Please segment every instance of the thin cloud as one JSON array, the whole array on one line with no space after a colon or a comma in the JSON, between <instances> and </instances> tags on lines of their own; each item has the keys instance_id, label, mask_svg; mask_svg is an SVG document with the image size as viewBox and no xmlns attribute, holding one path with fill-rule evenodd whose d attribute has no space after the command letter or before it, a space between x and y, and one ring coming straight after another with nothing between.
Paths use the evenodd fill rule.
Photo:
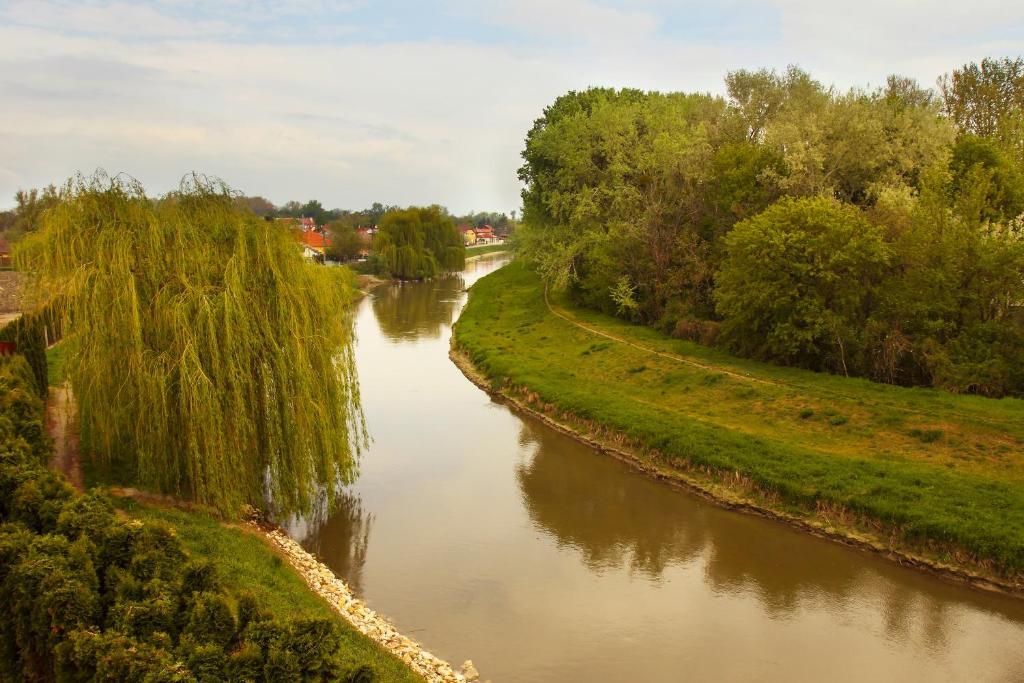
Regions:
<instances>
[{"instance_id":1,"label":"thin cloud","mask_svg":"<svg viewBox=\"0 0 1024 683\"><path fill-rule=\"evenodd\" d=\"M710 2L562 0L482 3L448 0L432 3L233 0L215 4L181 0L150 3L46 0L28 3L16 0L0 6L0 86L4 94L4 114L0 118L0 206L9 205L15 190L60 181L72 173L101 167L135 174L154 194L175 187L182 174L195 169L221 176L241 190L279 201L316 197L329 206L361 208L377 200L392 203L442 203L457 211L518 208L520 186L515 174L525 133L547 104L564 91L598 85L652 89L722 92L722 78L729 69L800 64L818 79L841 88L881 82L892 72L916 77L926 85L963 62L1021 49L1007 32L1023 27L1024 9L987 0L953 9L928 3L871 1L839 7L803 0L777 0L769 4L735 1L723 7Z\"/></svg>"}]
</instances>

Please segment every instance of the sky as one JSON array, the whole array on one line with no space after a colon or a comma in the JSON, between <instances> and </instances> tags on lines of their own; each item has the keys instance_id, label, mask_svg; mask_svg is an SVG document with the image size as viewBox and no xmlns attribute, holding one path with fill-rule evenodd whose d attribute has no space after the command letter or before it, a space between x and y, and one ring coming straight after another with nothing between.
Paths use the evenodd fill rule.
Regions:
<instances>
[{"instance_id":1,"label":"sky","mask_svg":"<svg viewBox=\"0 0 1024 683\"><path fill-rule=\"evenodd\" d=\"M841 88L878 86L892 72L913 77L926 85L965 62L1024 53L1024 4L1013 0L954 2L911 0L771 0L623 1L611 0L222 0L216 1L0 0L0 207L11 207L16 189L41 186L100 169L134 176L155 196L176 188L182 177L193 171L220 177L236 190L280 203L317 198L328 208L363 209L376 201L401 205L441 203L456 213L517 210L521 186L516 175L526 131L558 95L594 85L724 94L723 77L729 70L801 66L821 82Z\"/></svg>"}]
</instances>

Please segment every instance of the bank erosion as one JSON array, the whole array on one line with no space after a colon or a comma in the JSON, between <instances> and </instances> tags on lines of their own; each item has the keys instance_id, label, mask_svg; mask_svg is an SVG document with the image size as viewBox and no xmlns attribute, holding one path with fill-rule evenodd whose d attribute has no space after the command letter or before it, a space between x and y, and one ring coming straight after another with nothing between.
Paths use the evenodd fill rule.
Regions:
<instances>
[{"instance_id":1,"label":"bank erosion","mask_svg":"<svg viewBox=\"0 0 1024 683\"><path fill-rule=\"evenodd\" d=\"M453 354L484 384L528 409L652 473L699 490L721 502L771 516L812 531L984 587L1022 593L1024 577L1024 400L955 395L932 389L910 389L743 360L572 305L563 295L546 295L538 276L523 262L515 262L476 283L454 331Z\"/></svg>"}]
</instances>

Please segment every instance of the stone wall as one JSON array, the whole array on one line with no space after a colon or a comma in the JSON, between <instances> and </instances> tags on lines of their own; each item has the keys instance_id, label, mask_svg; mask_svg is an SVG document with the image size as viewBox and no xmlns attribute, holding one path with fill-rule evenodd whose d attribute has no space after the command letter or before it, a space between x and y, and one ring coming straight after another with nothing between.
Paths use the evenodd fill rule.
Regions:
<instances>
[{"instance_id":1,"label":"stone wall","mask_svg":"<svg viewBox=\"0 0 1024 683\"><path fill-rule=\"evenodd\" d=\"M20 302L21 274L14 271L0 271L0 314L6 314L15 313L20 311Z\"/></svg>"}]
</instances>

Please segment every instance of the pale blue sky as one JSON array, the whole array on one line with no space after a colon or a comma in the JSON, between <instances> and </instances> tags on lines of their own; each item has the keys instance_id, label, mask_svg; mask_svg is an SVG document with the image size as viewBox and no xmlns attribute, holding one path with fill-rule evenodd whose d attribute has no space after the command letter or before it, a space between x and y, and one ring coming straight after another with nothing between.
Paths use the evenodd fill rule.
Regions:
<instances>
[{"instance_id":1,"label":"pale blue sky","mask_svg":"<svg viewBox=\"0 0 1024 683\"><path fill-rule=\"evenodd\" d=\"M456 211L517 208L519 185L515 175L525 132L547 103L563 92L593 85L721 92L726 70L798 63L820 80L841 87L877 85L891 72L914 76L926 85L964 61L1024 52L1024 3L984 0L969 3L869 0L835 3L807 0L697 2L582 0L438 0L434 2L315 0L130 1L0 0L0 206L10 206L15 189L40 185L99 167L136 176L153 195L169 190L183 174L193 170L218 175L238 189L279 202L319 198L326 206L359 208L373 203L441 203Z\"/></svg>"}]
</instances>

